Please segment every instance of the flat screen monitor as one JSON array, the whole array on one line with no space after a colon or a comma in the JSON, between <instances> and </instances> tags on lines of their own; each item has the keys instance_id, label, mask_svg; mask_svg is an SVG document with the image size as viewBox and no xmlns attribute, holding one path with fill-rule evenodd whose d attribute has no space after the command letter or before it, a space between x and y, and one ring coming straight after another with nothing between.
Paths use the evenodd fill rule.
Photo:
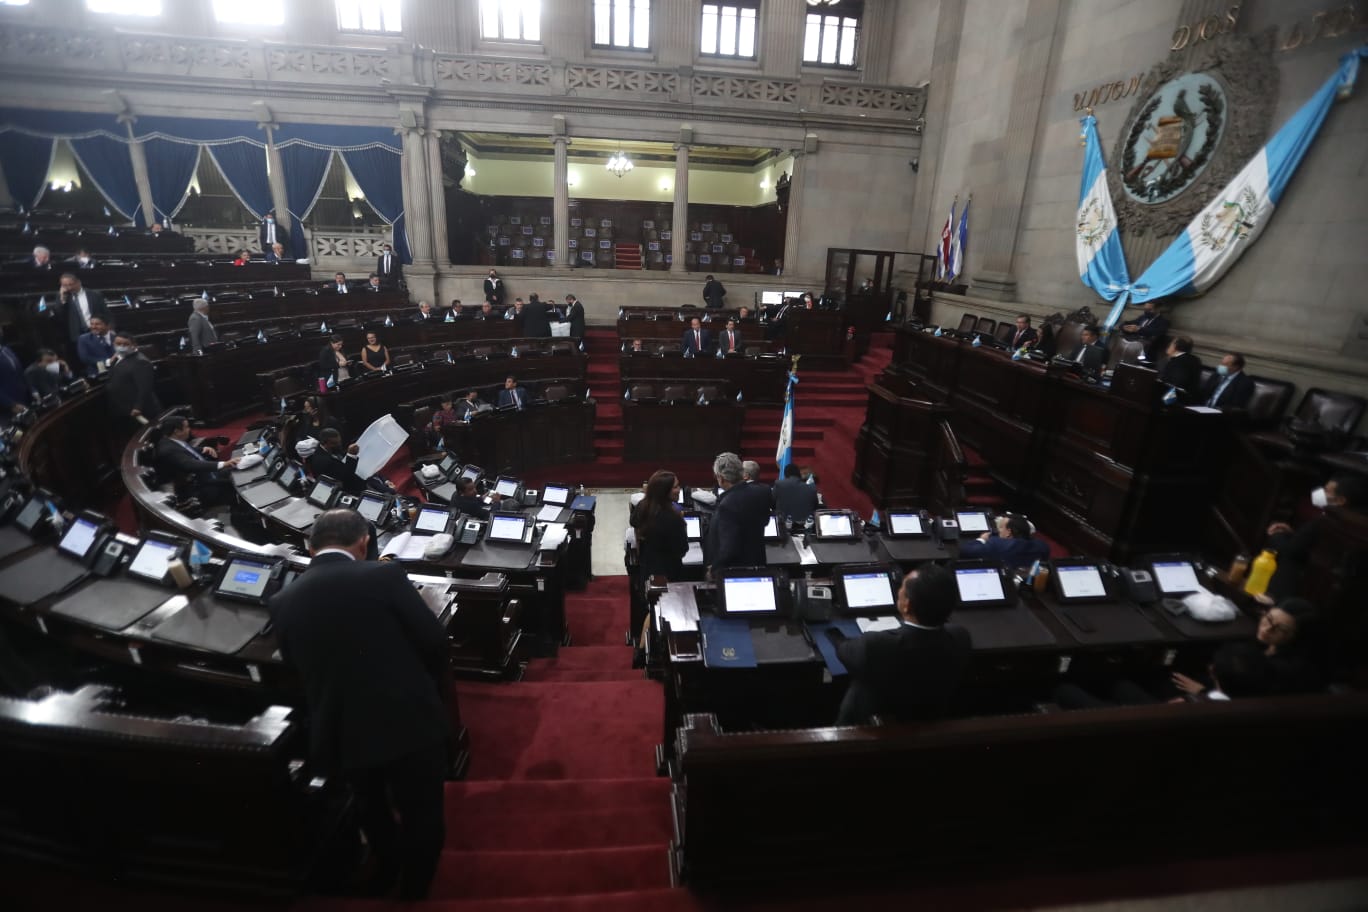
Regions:
<instances>
[{"instance_id":1,"label":"flat screen monitor","mask_svg":"<svg viewBox=\"0 0 1368 912\"><path fill-rule=\"evenodd\" d=\"M1100 569L1096 564L1081 562L1077 563L1056 561L1053 567L1053 574L1060 601L1067 602L1103 601L1109 598Z\"/></svg>"},{"instance_id":2,"label":"flat screen monitor","mask_svg":"<svg viewBox=\"0 0 1368 912\"><path fill-rule=\"evenodd\" d=\"M463 468L460 477L462 480L475 481L481 476L482 471L478 466L468 465Z\"/></svg>"},{"instance_id":3,"label":"flat screen monitor","mask_svg":"<svg viewBox=\"0 0 1368 912\"><path fill-rule=\"evenodd\" d=\"M308 496L308 501L317 507L326 508L330 505L333 496L337 489L337 483L330 478L322 477L314 485Z\"/></svg>"},{"instance_id":4,"label":"flat screen monitor","mask_svg":"<svg viewBox=\"0 0 1368 912\"><path fill-rule=\"evenodd\" d=\"M686 536L689 541L701 541L702 538L701 519L699 515L690 513L686 513L683 517L686 528Z\"/></svg>"},{"instance_id":5,"label":"flat screen monitor","mask_svg":"<svg viewBox=\"0 0 1368 912\"><path fill-rule=\"evenodd\" d=\"M435 534L440 534L446 532L452 517L449 509L431 506L425 506L419 512L414 525L414 531Z\"/></svg>"},{"instance_id":6,"label":"flat screen monitor","mask_svg":"<svg viewBox=\"0 0 1368 912\"><path fill-rule=\"evenodd\" d=\"M264 601L278 563L240 557L233 557L229 561L216 588L217 595L237 600L260 603Z\"/></svg>"},{"instance_id":7,"label":"flat screen monitor","mask_svg":"<svg viewBox=\"0 0 1368 912\"><path fill-rule=\"evenodd\" d=\"M1200 591L1201 587L1191 561L1179 559L1155 560L1152 565L1156 585L1162 594L1168 596L1183 595Z\"/></svg>"},{"instance_id":8,"label":"flat screen monitor","mask_svg":"<svg viewBox=\"0 0 1368 912\"><path fill-rule=\"evenodd\" d=\"M764 306L773 306L781 304L784 296L784 292L777 290L762 290L759 294L759 303Z\"/></svg>"},{"instance_id":9,"label":"flat screen monitor","mask_svg":"<svg viewBox=\"0 0 1368 912\"><path fill-rule=\"evenodd\" d=\"M990 526L987 514L977 511L957 512L956 515L961 533L978 535L990 531Z\"/></svg>"},{"instance_id":10,"label":"flat screen monitor","mask_svg":"<svg viewBox=\"0 0 1368 912\"><path fill-rule=\"evenodd\" d=\"M489 540L511 542L523 542L527 525L526 518L520 514L494 514L491 519L488 534Z\"/></svg>"},{"instance_id":11,"label":"flat screen monitor","mask_svg":"<svg viewBox=\"0 0 1368 912\"><path fill-rule=\"evenodd\" d=\"M356 508L363 518L373 523L378 523L384 512L388 503L388 497L372 494L363 494Z\"/></svg>"},{"instance_id":12,"label":"flat screen monitor","mask_svg":"<svg viewBox=\"0 0 1368 912\"><path fill-rule=\"evenodd\" d=\"M722 613L728 616L754 617L779 614L779 604L777 596L776 577L751 570L748 575L725 576L722 582L722 595L721 599Z\"/></svg>"},{"instance_id":13,"label":"flat screen monitor","mask_svg":"<svg viewBox=\"0 0 1368 912\"><path fill-rule=\"evenodd\" d=\"M459 466L459 462L453 454L447 453L438 464L438 469L443 476L449 477Z\"/></svg>"},{"instance_id":14,"label":"flat screen monitor","mask_svg":"<svg viewBox=\"0 0 1368 912\"><path fill-rule=\"evenodd\" d=\"M155 533L149 533L137 549L127 569L128 574L146 581L160 584L166 581L170 562L177 559L185 560L189 550L189 543L183 540L161 537Z\"/></svg>"},{"instance_id":15,"label":"flat screen monitor","mask_svg":"<svg viewBox=\"0 0 1368 912\"><path fill-rule=\"evenodd\" d=\"M817 517L817 531L818 537L829 538L849 538L855 535L850 515L842 512L828 513L818 512Z\"/></svg>"},{"instance_id":16,"label":"flat screen monitor","mask_svg":"<svg viewBox=\"0 0 1368 912\"><path fill-rule=\"evenodd\" d=\"M59 542L59 548L63 553L82 561L86 560L94 548L103 523L83 516L77 516L67 528Z\"/></svg>"},{"instance_id":17,"label":"flat screen monitor","mask_svg":"<svg viewBox=\"0 0 1368 912\"><path fill-rule=\"evenodd\" d=\"M495 492L502 497L515 497L520 487L520 482L516 479L501 476L496 480Z\"/></svg>"},{"instance_id":18,"label":"flat screen monitor","mask_svg":"<svg viewBox=\"0 0 1368 912\"><path fill-rule=\"evenodd\" d=\"M564 506L570 499L571 493L570 489L566 486L554 484L545 484L542 490L542 497L543 503L559 505Z\"/></svg>"},{"instance_id":19,"label":"flat screen monitor","mask_svg":"<svg viewBox=\"0 0 1368 912\"><path fill-rule=\"evenodd\" d=\"M847 610L856 613L888 613L894 610L896 603L895 581L887 568L866 566L857 568L837 568L835 579L841 599Z\"/></svg>"},{"instance_id":20,"label":"flat screen monitor","mask_svg":"<svg viewBox=\"0 0 1368 912\"><path fill-rule=\"evenodd\" d=\"M32 533L46 514L47 504L46 500L40 495L34 494L25 504L15 518L15 524L28 533Z\"/></svg>"},{"instance_id":21,"label":"flat screen monitor","mask_svg":"<svg viewBox=\"0 0 1368 912\"><path fill-rule=\"evenodd\" d=\"M995 566L975 566L973 567L956 567L954 572L960 601L963 606L1007 605L1007 597L1003 587L1000 569Z\"/></svg>"},{"instance_id":22,"label":"flat screen monitor","mask_svg":"<svg viewBox=\"0 0 1368 912\"><path fill-rule=\"evenodd\" d=\"M927 534L923 526L921 515L915 513L888 513L888 533L895 536L918 536Z\"/></svg>"}]
</instances>

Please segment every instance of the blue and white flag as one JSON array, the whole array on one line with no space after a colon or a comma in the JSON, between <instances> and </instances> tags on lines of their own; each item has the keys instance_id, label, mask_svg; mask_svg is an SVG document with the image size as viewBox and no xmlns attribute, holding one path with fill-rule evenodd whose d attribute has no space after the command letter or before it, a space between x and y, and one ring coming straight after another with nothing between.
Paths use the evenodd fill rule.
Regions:
<instances>
[{"instance_id":1,"label":"blue and white flag","mask_svg":"<svg viewBox=\"0 0 1368 912\"><path fill-rule=\"evenodd\" d=\"M1108 187L1106 169L1096 128L1096 119L1090 114L1080 120L1085 151L1076 222L1076 260L1082 283L1095 290L1105 301L1118 301L1113 314L1118 316L1126 301L1125 291L1130 287L1128 270L1120 241L1116 215ZM1108 327L1114 321L1109 318Z\"/></svg>"},{"instance_id":2,"label":"blue and white flag","mask_svg":"<svg viewBox=\"0 0 1368 912\"><path fill-rule=\"evenodd\" d=\"M794 386L799 382L795 372L790 372L785 395L785 404L776 451L776 461L781 479L786 468L790 464L792 457L792 445L794 433Z\"/></svg>"},{"instance_id":3,"label":"blue and white flag","mask_svg":"<svg viewBox=\"0 0 1368 912\"><path fill-rule=\"evenodd\" d=\"M968 214L972 198L972 193L968 198L960 216L957 228L951 242L948 274L945 281L951 282L960 275L963 269L964 254L967 247L968 231Z\"/></svg>"},{"instance_id":4,"label":"blue and white flag","mask_svg":"<svg viewBox=\"0 0 1368 912\"><path fill-rule=\"evenodd\" d=\"M1175 294L1200 294L1218 282L1247 248L1261 235L1296 170L1324 122L1336 97L1347 98L1355 84L1360 60L1368 56L1368 45L1361 46L1343 57L1338 69L1192 221L1137 281L1130 297L1136 303Z\"/></svg>"}]
</instances>

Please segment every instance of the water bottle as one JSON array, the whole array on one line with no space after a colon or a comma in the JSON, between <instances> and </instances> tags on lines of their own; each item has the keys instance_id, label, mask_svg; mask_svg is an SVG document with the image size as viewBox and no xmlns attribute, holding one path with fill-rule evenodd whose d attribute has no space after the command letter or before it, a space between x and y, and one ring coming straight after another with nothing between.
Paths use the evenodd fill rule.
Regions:
<instances>
[{"instance_id":1,"label":"water bottle","mask_svg":"<svg viewBox=\"0 0 1368 912\"><path fill-rule=\"evenodd\" d=\"M186 336L181 336L179 343L179 348L181 352L185 352L188 348L188 340Z\"/></svg>"},{"instance_id":2,"label":"water bottle","mask_svg":"<svg viewBox=\"0 0 1368 912\"><path fill-rule=\"evenodd\" d=\"M1277 568L1276 552L1265 548L1254 561L1244 588L1246 593L1255 596L1265 594L1270 580Z\"/></svg>"},{"instance_id":3,"label":"water bottle","mask_svg":"<svg viewBox=\"0 0 1368 912\"><path fill-rule=\"evenodd\" d=\"M1162 400L1164 405L1173 405L1177 400L1177 391L1175 387L1170 386L1164 395Z\"/></svg>"},{"instance_id":4,"label":"water bottle","mask_svg":"<svg viewBox=\"0 0 1368 912\"><path fill-rule=\"evenodd\" d=\"M977 348L982 346L982 340L981 336L976 334L973 339L971 346Z\"/></svg>"}]
</instances>

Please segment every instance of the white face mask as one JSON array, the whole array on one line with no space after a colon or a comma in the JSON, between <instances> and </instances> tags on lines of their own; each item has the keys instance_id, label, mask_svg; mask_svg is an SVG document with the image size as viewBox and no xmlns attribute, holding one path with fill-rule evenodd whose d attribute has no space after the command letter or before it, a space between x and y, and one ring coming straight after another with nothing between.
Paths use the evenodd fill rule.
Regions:
<instances>
[{"instance_id":1,"label":"white face mask","mask_svg":"<svg viewBox=\"0 0 1368 912\"><path fill-rule=\"evenodd\" d=\"M116 353L122 356L130 355L133 351L132 346L116 346L115 349Z\"/></svg>"},{"instance_id":2,"label":"white face mask","mask_svg":"<svg viewBox=\"0 0 1368 912\"><path fill-rule=\"evenodd\" d=\"M1325 487L1319 487L1312 491L1310 497L1313 506L1319 509L1326 509L1328 506L1328 496Z\"/></svg>"},{"instance_id":3,"label":"white face mask","mask_svg":"<svg viewBox=\"0 0 1368 912\"><path fill-rule=\"evenodd\" d=\"M53 362L45 365L45 369L51 374L56 375L60 374L61 366L59 362Z\"/></svg>"}]
</instances>

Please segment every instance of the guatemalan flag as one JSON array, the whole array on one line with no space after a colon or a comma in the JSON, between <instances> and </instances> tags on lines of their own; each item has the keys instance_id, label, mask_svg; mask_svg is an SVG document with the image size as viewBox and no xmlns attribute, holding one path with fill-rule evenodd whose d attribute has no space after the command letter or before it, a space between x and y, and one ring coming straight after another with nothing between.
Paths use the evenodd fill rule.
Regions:
<instances>
[{"instance_id":1,"label":"guatemalan flag","mask_svg":"<svg viewBox=\"0 0 1368 912\"><path fill-rule=\"evenodd\" d=\"M785 404L776 452L776 460L778 467L779 477L783 478L783 473L791 461L794 430L793 396L794 386L798 381L795 370L790 372L785 397Z\"/></svg>"},{"instance_id":2,"label":"guatemalan flag","mask_svg":"<svg viewBox=\"0 0 1368 912\"><path fill-rule=\"evenodd\" d=\"M1107 174L1098 136L1095 117L1089 114L1081 119L1082 135L1085 151L1076 224L1076 260L1082 282L1096 291L1104 300L1111 301L1119 298L1116 313L1124 306L1125 298L1123 292L1129 285L1129 275L1120 241L1116 216L1107 183Z\"/></svg>"},{"instance_id":3,"label":"guatemalan flag","mask_svg":"<svg viewBox=\"0 0 1368 912\"><path fill-rule=\"evenodd\" d=\"M1174 294L1199 294L1215 284L1263 231L1296 170L1321 127L1336 97L1347 98L1355 84L1360 60L1368 56L1367 44L1342 57L1339 68L1305 104L1297 111L1224 189L1205 207L1136 282L1130 297L1137 303Z\"/></svg>"},{"instance_id":4,"label":"guatemalan flag","mask_svg":"<svg viewBox=\"0 0 1368 912\"><path fill-rule=\"evenodd\" d=\"M947 220L943 228L937 254L936 277L938 281L948 281L953 233L957 196L951 206Z\"/></svg>"},{"instance_id":5,"label":"guatemalan flag","mask_svg":"<svg viewBox=\"0 0 1368 912\"><path fill-rule=\"evenodd\" d=\"M961 212L958 225L951 243L948 274L945 281L951 282L962 273L964 254L967 247L968 223L968 214L973 195L969 195L964 208Z\"/></svg>"}]
</instances>

